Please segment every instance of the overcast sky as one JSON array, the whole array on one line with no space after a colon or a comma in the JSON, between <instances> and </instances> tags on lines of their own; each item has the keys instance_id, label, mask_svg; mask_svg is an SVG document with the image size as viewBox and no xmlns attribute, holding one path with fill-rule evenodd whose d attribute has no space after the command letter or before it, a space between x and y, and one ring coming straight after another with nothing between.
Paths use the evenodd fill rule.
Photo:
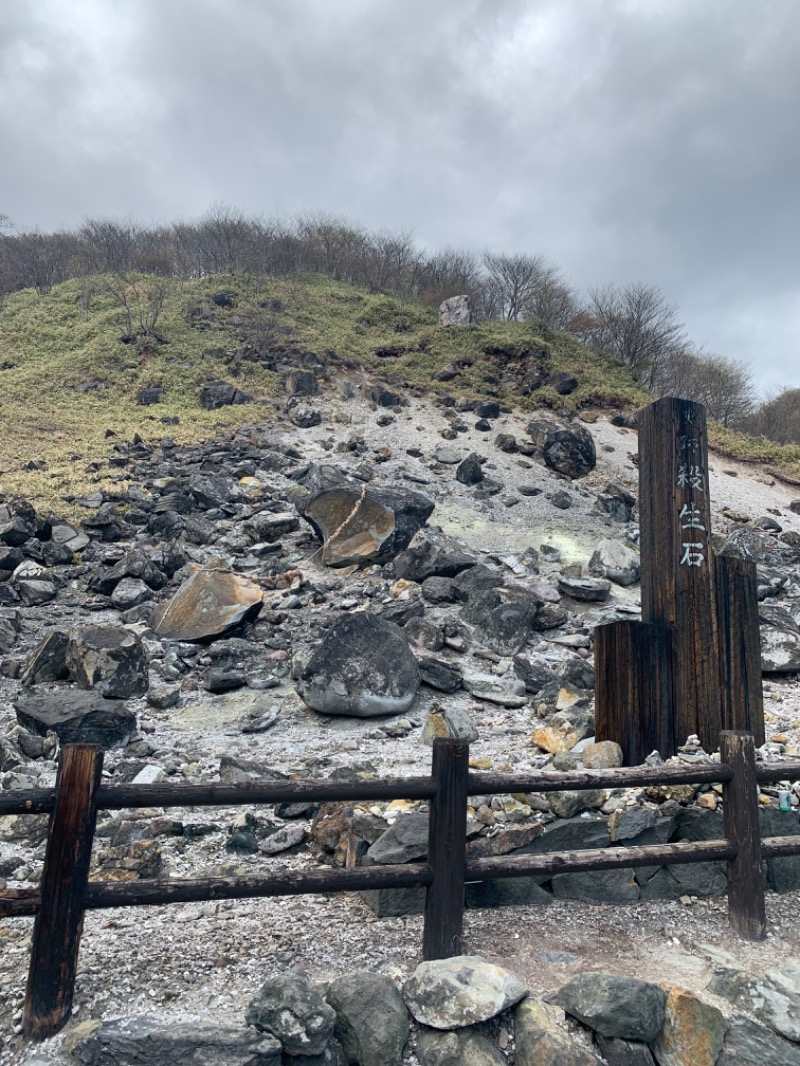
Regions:
<instances>
[{"instance_id":1,"label":"overcast sky","mask_svg":"<svg viewBox=\"0 0 800 1066\"><path fill-rule=\"evenodd\" d=\"M147 223L197 217L216 200L264 216L326 210L375 228L403 228L431 249L447 246L541 253L558 263L577 287L634 281L657 284L680 310L694 340L714 352L749 361L762 390L800 382L800 0L130 0L0 0L0 208L21 228L75 227L86 217L114 216Z\"/></svg>"}]
</instances>

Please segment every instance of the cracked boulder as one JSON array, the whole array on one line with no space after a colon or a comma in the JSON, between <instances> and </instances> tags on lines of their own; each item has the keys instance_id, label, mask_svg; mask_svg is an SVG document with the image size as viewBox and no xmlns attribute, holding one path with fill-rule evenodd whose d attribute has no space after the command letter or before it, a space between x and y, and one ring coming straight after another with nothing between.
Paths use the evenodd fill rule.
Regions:
<instances>
[{"instance_id":1,"label":"cracked boulder","mask_svg":"<svg viewBox=\"0 0 800 1066\"><path fill-rule=\"evenodd\" d=\"M322 560L327 566L338 567L362 563L385 561L406 549L414 536L425 524L434 508L434 502L424 494L400 488L369 488L365 485L342 482L313 493L301 508L301 512L323 543Z\"/></svg>"},{"instance_id":2,"label":"cracked boulder","mask_svg":"<svg viewBox=\"0 0 800 1066\"><path fill-rule=\"evenodd\" d=\"M311 656L297 680L297 692L310 708L324 714L364 717L403 713L411 707L420 683L419 667L402 630L394 624L371 614L357 613L341 617L331 628Z\"/></svg>"}]
</instances>

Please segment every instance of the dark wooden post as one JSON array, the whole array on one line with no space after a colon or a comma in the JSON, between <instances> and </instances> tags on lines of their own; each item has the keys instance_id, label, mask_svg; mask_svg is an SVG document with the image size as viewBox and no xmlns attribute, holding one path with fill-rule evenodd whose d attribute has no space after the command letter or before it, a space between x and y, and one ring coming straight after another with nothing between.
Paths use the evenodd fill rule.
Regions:
<instances>
[{"instance_id":1,"label":"dark wooden post","mask_svg":"<svg viewBox=\"0 0 800 1066\"><path fill-rule=\"evenodd\" d=\"M702 405L682 399L664 398L642 411L639 432L639 461L642 621L669 625L673 631L673 661L676 739L682 744L688 734L697 733L706 750L714 751L721 723L720 690L717 633L710 540L710 512L705 409Z\"/></svg>"},{"instance_id":2,"label":"dark wooden post","mask_svg":"<svg viewBox=\"0 0 800 1066\"><path fill-rule=\"evenodd\" d=\"M655 749L665 758L676 752L676 740L673 730L672 653L671 630L666 626L626 620L599 626L594 631L596 674L595 686L596 734L598 740L613 740L622 747L625 765L639 765Z\"/></svg>"},{"instance_id":3,"label":"dark wooden post","mask_svg":"<svg viewBox=\"0 0 800 1066\"><path fill-rule=\"evenodd\" d=\"M426 893L423 942L423 959L428 960L447 958L461 954L466 860L466 828L469 763L469 745L467 741L443 738L436 738L433 745L432 775L437 792L430 802L428 860L433 872L433 880Z\"/></svg>"},{"instance_id":4,"label":"dark wooden post","mask_svg":"<svg viewBox=\"0 0 800 1066\"><path fill-rule=\"evenodd\" d=\"M96 817L95 794L100 782L103 758L102 748L85 745L71 745L62 750L56 789L55 807L51 817L41 885L41 905L34 924L30 966L23 1016L23 1029L26 1036L34 1040L43 1040L58 1032L70 1016L84 912L84 898L88 877Z\"/></svg>"},{"instance_id":5,"label":"dark wooden post","mask_svg":"<svg viewBox=\"0 0 800 1066\"><path fill-rule=\"evenodd\" d=\"M725 730L748 731L753 734L756 746L762 745L765 741L762 673L758 614L757 571L755 563L734 557L721 556L714 559L715 585L720 662L722 725Z\"/></svg>"},{"instance_id":6,"label":"dark wooden post","mask_svg":"<svg viewBox=\"0 0 800 1066\"><path fill-rule=\"evenodd\" d=\"M729 918L732 927L741 936L750 940L760 940L766 937L765 904L761 857L761 846L754 741L751 733L724 731L720 735L720 754L722 763L729 765L733 771L733 777L723 788L723 811L725 836L737 846L737 856L728 863L727 882Z\"/></svg>"}]
</instances>

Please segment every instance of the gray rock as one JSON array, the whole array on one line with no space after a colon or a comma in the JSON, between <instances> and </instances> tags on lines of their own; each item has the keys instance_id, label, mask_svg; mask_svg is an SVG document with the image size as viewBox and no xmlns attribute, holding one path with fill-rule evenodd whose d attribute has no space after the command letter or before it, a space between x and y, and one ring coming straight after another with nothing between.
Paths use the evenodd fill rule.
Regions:
<instances>
[{"instance_id":1,"label":"gray rock","mask_svg":"<svg viewBox=\"0 0 800 1066\"><path fill-rule=\"evenodd\" d=\"M362 890L359 894L370 909L378 918L423 914L425 909L426 893L425 888L391 888L387 889Z\"/></svg>"},{"instance_id":2,"label":"gray rock","mask_svg":"<svg viewBox=\"0 0 800 1066\"><path fill-rule=\"evenodd\" d=\"M548 801L551 809L557 818L566 819L573 817L583 811L600 806L603 801L603 791L593 789L586 789L584 790L572 790L548 793Z\"/></svg>"},{"instance_id":3,"label":"gray rock","mask_svg":"<svg viewBox=\"0 0 800 1066\"><path fill-rule=\"evenodd\" d=\"M111 595L111 603L117 610L124 611L153 599L153 593L144 581L134 578L123 578L118 584Z\"/></svg>"},{"instance_id":4,"label":"gray rock","mask_svg":"<svg viewBox=\"0 0 800 1066\"><path fill-rule=\"evenodd\" d=\"M22 686L28 686L45 682L64 680L69 676L69 671L66 661L66 651L68 644L67 634L59 630L51 630L42 638L37 646L27 659L21 677Z\"/></svg>"},{"instance_id":5,"label":"gray rock","mask_svg":"<svg viewBox=\"0 0 800 1066\"><path fill-rule=\"evenodd\" d=\"M14 703L17 719L25 728L43 737L49 730L55 733L62 747L68 744L96 744L106 749L125 743L136 729L136 715L119 701L104 698L96 693L66 690L56 692L38 692L34 695L17 698Z\"/></svg>"},{"instance_id":6,"label":"gray rock","mask_svg":"<svg viewBox=\"0 0 800 1066\"><path fill-rule=\"evenodd\" d=\"M326 999L336 1012L336 1036L343 1048L348 1061L363 1066L395 1066L401 1061L404 1047L409 1035L410 1026L403 998L393 982L386 976L372 972L358 971L334 980L328 985Z\"/></svg>"},{"instance_id":7,"label":"gray rock","mask_svg":"<svg viewBox=\"0 0 800 1066\"><path fill-rule=\"evenodd\" d=\"M421 529L413 538L406 549L395 557L394 564L396 577L417 582L433 577L452 578L476 564L476 557L469 552L455 539L429 529Z\"/></svg>"},{"instance_id":8,"label":"gray rock","mask_svg":"<svg viewBox=\"0 0 800 1066\"><path fill-rule=\"evenodd\" d=\"M288 413L289 419L293 425L299 428L304 429L312 428L322 423L322 415L317 409L306 403L302 403L292 402Z\"/></svg>"},{"instance_id":9,"label":"gray rock","mask_svg":"<svg viewBox=\"0 0 800 1066\"><path fill-rule=\"evenodd\" d=\"M458 956L452 958L421 963L406 983L403 994L409 1010L419 1023L439 1029L457 1029L490 1019L516 1003L527 995L527 989L520 979L509 971L476 956Z\"/></svg>"},{"instance_id":10,"label":"gray rock","mask_svg":"<svg viewBox=\"0 0 800 1066\"><path fill-rule=\"evenodd\" d=\"M765 536L746 526L740 526L730 533L718 554L735 557L759 563L771 563L773 554L770 550L770 538Z\"/></svg>"},{"instance_id":11,"label":"gray rock","mask_svg":"<svg viewBox=\"0 0 800 1066\"><path fill-rule=\"evenodd\" d=\"M553 1008L531 999L525 999L514 1011L515 1050L517 1066L601 1066L601 1060L589 1049L579 1046L557 1022L553 1016Z\"/></svg>"},{"instance_id":12,"label":"gray rock","mask_svg":"<svg viewBox=\"0 0 800 1066\"><path fill-rule=\"evenodd\" d=\"M274 1036L288 1055L321 1055L332 1037L336 1020L335 1011L326 1003L305 974L298 971L289 971L271 977L264 983L248 1005L245 1017L246 1023Z\"/></svg>"},{"instance_id":13,"label":"gray rock","mask_svg":"<svg viewBox=\"0 0 800 1066\"><path fill-rule=\"evenodd\" d=\"M432 746L434 739L441 737L467 740L471 742L478 739L479 734L467 710L457 705L446 707L436 705L430 712L422 731L421 742Z\"/></svg>"},{"instance_id":14,"label":"gray rock","mask_svg":"<svg viewBox=\"0 0 800 1066\"><path fill-rule=\"evenodd\" d=\"M473 301L469 295L459 295L444 300L439 306L439 325L448 326L464 326L474 322L473 307Z\"/></svg>"},{"instance_id":15,"label":"gray rock","mask_svg":"<svg viewBox=\"0 0 800 1066\"><path fill-rule=\"evenodd\" d=\"M655 871L651 868L637 868L636 877L640 885L640 898L648 900L663 899L676 899L688 895L706 899L726 893L727 882L724 864L710 863L697 863L693 864L659 868Z\"/></svg>"},{"instance_id":16,"label":"gray rock","mask_svg":"<svg viewBox=\"0 0 800 1066\"><path fill-rule=\"evenodd\" d=\"M202 388L200 395L200 405L207 410L215 410L223 406L244 404L252 402L253 397L249 394L245 393L229 383L224 381L213 381Z\"/></svg>"},{"instance_id":17,"label":"gray rock","mask_svg":"<svg viewBox=\"0 0 800 1066\"><path fill-rule=\"evenodd\" d=\"M476 627L476 635L482 644L498 654L509 655L518 652L531 635L533 624L540 607L539 603L533 595L509 595L494 588L473 595L461 611L461 617L469 624Z\"/></svg>"},{"instance_id":18,"label":"gray rock","mask_svg":"<svg viewBox=\"0 0 800 1066\"><path fill-rule=\"evenodd\" d=\"M368 849L367 856L374 862L382 864L406 863L426 856L428 847L428 833L429 819L426 813L414 811L399 817Z\"/></svg>"},{"instance_id":19,"label":"gray rock","mask_svg":"<svg viewBox=\"0 0 800 1066\"><path fill-rule=\"evenodd\" d=\"M580 818L569 820L558 820L546 826L544 832L529 845L520 850L524 853L537 854L607 847L610 842L609 825L604 817Z\"/></svg>"},{"instance_id":20,"label":"gray rock","mask_svg":"<svg viewBox=\"0 0 800 1066\"><path fill-rule=\"evenodd\" d=\"M89 625L74 627L68 630L65 663L73 680L83 689L94 689L107 698L122 699L143 695L147 692L148 684L147 658L141 639L131 630L115 625Z\"/></svg>"},{"instance_id":21,"label":"gray rock","mask_svg":"<svg viewBox=\"0 0 800 1066\"><path fill-rule=\"evenodd\" d=\"M760 629L762 671L766 673L776 673L780 674L800 672L800 636L794 632L769 626L762 625Z\"/></svg>"},{"instance_id":22,"label":"gray rock","mask_svg":"<svg viewBox=\"0 0 800 1066\"><path fill-rule=\"evenodd\" d=\"M731 1020L722 1050L715 1066L800 1066L800 1048L795 1044L785 1040L769 1029L747 1018L735 1016Z\"/></svg>"},{"instance_id":23,"label":"gray rock","mask_svg":"<svg viewBox=\"0 0 800 1066\"><path fill-rule=\"evenodd\" d=\"M462 682L467 691L476 699L497 704L506 707L517 707L524 706L527 702L526 696L513 691L494 676L474 673L465 673Z\"/></svg>"},{"instance_id":24,"label":"gray rock","mask_svg":"<svg viewBox=\"0 0 800 1066\"><path fill-rule=\"evenodd\" d=\"M325 714L350 714L360 717L402 713L412 705L419 685L419 671L416 660L400 628L374 615L357 613L341 617L331 628L313 653L297 681L297 690L304 702L313 709Z\"/></svg>"},{"instance_id":25,"label":"gray rock","mask_svg":"<svg viewBox=\"0 0 800 1066\"><path fill-rule=\"evenodd\" d=\"M655 1039L664 1021L666 997L664 990L652 983L625 976L586 971L578 975L559 990L553 999L569 1014L604 1036L649 1043Z\"/></svg>"},{"instance_id":26,"label":"gray rock","mask_svg":"<svg viewBox=\"0 0 800 1066\"><path fill-rule=\"evenodd\" d=\"M636 502L636 498L623 486L615 482L610 482L597 498L595 506L600 513L608 516L615 522L626 523L631 521Z\"/></svg>"},{"instance_id":27,"label":"gray rock","mask_svg":"<svg viewBox=\"0 0 800 1066\"><path fill-rule=\"evenodd\" d=\"M439 691L450 693L457 691L462 685L462 675L458 668L444 661L433 658L420 658L419 663L420 678L421 682Z\"/></svg>"},{"instance_id":28,"label":"gray rock","mask_svg":"<svg viewBox=\"0 0 800 1066\"><path fill-rule=\"evenodd\" d=\"M581 426L572 428L557 428L549 431L542 446L542 455L547 466L574 479L582 477L589 473L596 466L596 452L593 438L590 432Z\"/></svg>"},{"instance_id":29,"label":"gray rock","mask_svg":"<svg viewBox=\"0 0 800 1066\"><path fill-rule=\"evenodd\" d=\"M624 868L581 873L559 874L552 876L552 890L555 897L561 899L572 899L592 903L624 904L636 901L639 897L640 891L632 868Z\"/></svg>"},{"instance_id":30,"label":"gray rock","mask_svg":"<svg viewBox=\"0 0 800 1066\"><path fill-rule=\"evenodd\" d=\"M603 539L598 545L589 562L588 566L590 573L623 586L628 586L638 581L640 576L639 555L622 542L611 539Z\"/></svg>"},{"instance_id":31,"label":"gray rock","mask_svg":"<svg viewBox=\"0 0 800 1066\"><path fill-rule=\"evenodd\" d=\"M574 578L559 574L557 578L558 587L562 592L576 600L587 602L603 602L608 599L610 591L610 582L603 580L596 580L585 578Z\"/></svg>"},{"instance_id":32,"label":"gray rock","mask_svg":"<svg viewBox=\"0 0 800 1066\"><path fill-rule=\"evenodd\" d=\"M71 1034L71 1060L84 1066L183 1066L276 1066L282 1066L281 1045L273 1037L254 1030L209 1024L199 1019L189 1022L164 1021L147 1015L101 1023L89 1022L77 1027Z\"/></svg>"},{"instance_id":33,"label":"gray rock","mask_svg":"<svg viewBox=\"0 0 800 1066\"><path fill-rule=\"evenodd\" d=\"M476 452L472 452L457 465L456 472L456 479L461 483L467 485L474 485L479 483L483 480L484 476L480 459Z\"/></svg>"},{"instance_id":34,"label":"gray rock","mask_svg":"<svg viewBox=\"0 0 800 1066\"><path fill-rule=\"evenodd\" d=\"M767 977L762 977L740 970L727 967L719 967L715 971L709 984L709 991L723 998L736 1007L755 1015L780 1035L795 1042L800 1042L800 996L789 991L785 986Z\"/></svg>"},{"instance_id":35,"label":"gray rock","mask_svg":"<svg viewBox=\"0 0 800 1066\"><path fill-rule=\"evenodd\" d=\"M506 1066L507 1059L489 1040L479 1034L468 1030L461 1033L423 1029L419 1035L417 1045L417 1056L421 1066Z\"/></svg>"}]
</instances>

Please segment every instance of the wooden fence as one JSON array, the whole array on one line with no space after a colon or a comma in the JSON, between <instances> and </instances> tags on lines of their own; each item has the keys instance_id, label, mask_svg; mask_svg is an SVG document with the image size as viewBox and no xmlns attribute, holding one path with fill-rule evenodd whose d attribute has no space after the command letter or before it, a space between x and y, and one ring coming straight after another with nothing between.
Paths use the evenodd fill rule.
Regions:
<instances>
[{"instance_id":1,"label":"wooden fence","mask_svg":"<svg viewBox=\"0 0 800 1066\"><path fill-rule=\"evenodd\" d=\"M0 815L51 814L41 887L0 892L0 917L36 915L22 1029L31 1039L45 1039L58 1031L70 1016L84 911L88 909L385 888L426 887L422 954L428 960L461 954L465 884L502 878L584 872L616 868L726 861L729 913L734 931L751 940L766 935L762 860L800 854L800 836L760 839L757 784L800 777L800 763L756 764L753 735L740 732L720 733L721 763L692 765L530 773L477 773L469 771L469 745L464 741L437 739L434 743L431 776L352 781L263 781L238 784L187 783L100 785L103 751L93 746L75 745L62 749L56 788L0 793ZM399 799L427 800L430 812L427 862L346 869L323 869L236 877L115 883L88 881L97 810L139 807L239 806L295 802L370 801ZM725 838L710 841L467 859L466 836L468 796L477 795L687 784L722 783Z\"/></svg>"}]
</instances>

